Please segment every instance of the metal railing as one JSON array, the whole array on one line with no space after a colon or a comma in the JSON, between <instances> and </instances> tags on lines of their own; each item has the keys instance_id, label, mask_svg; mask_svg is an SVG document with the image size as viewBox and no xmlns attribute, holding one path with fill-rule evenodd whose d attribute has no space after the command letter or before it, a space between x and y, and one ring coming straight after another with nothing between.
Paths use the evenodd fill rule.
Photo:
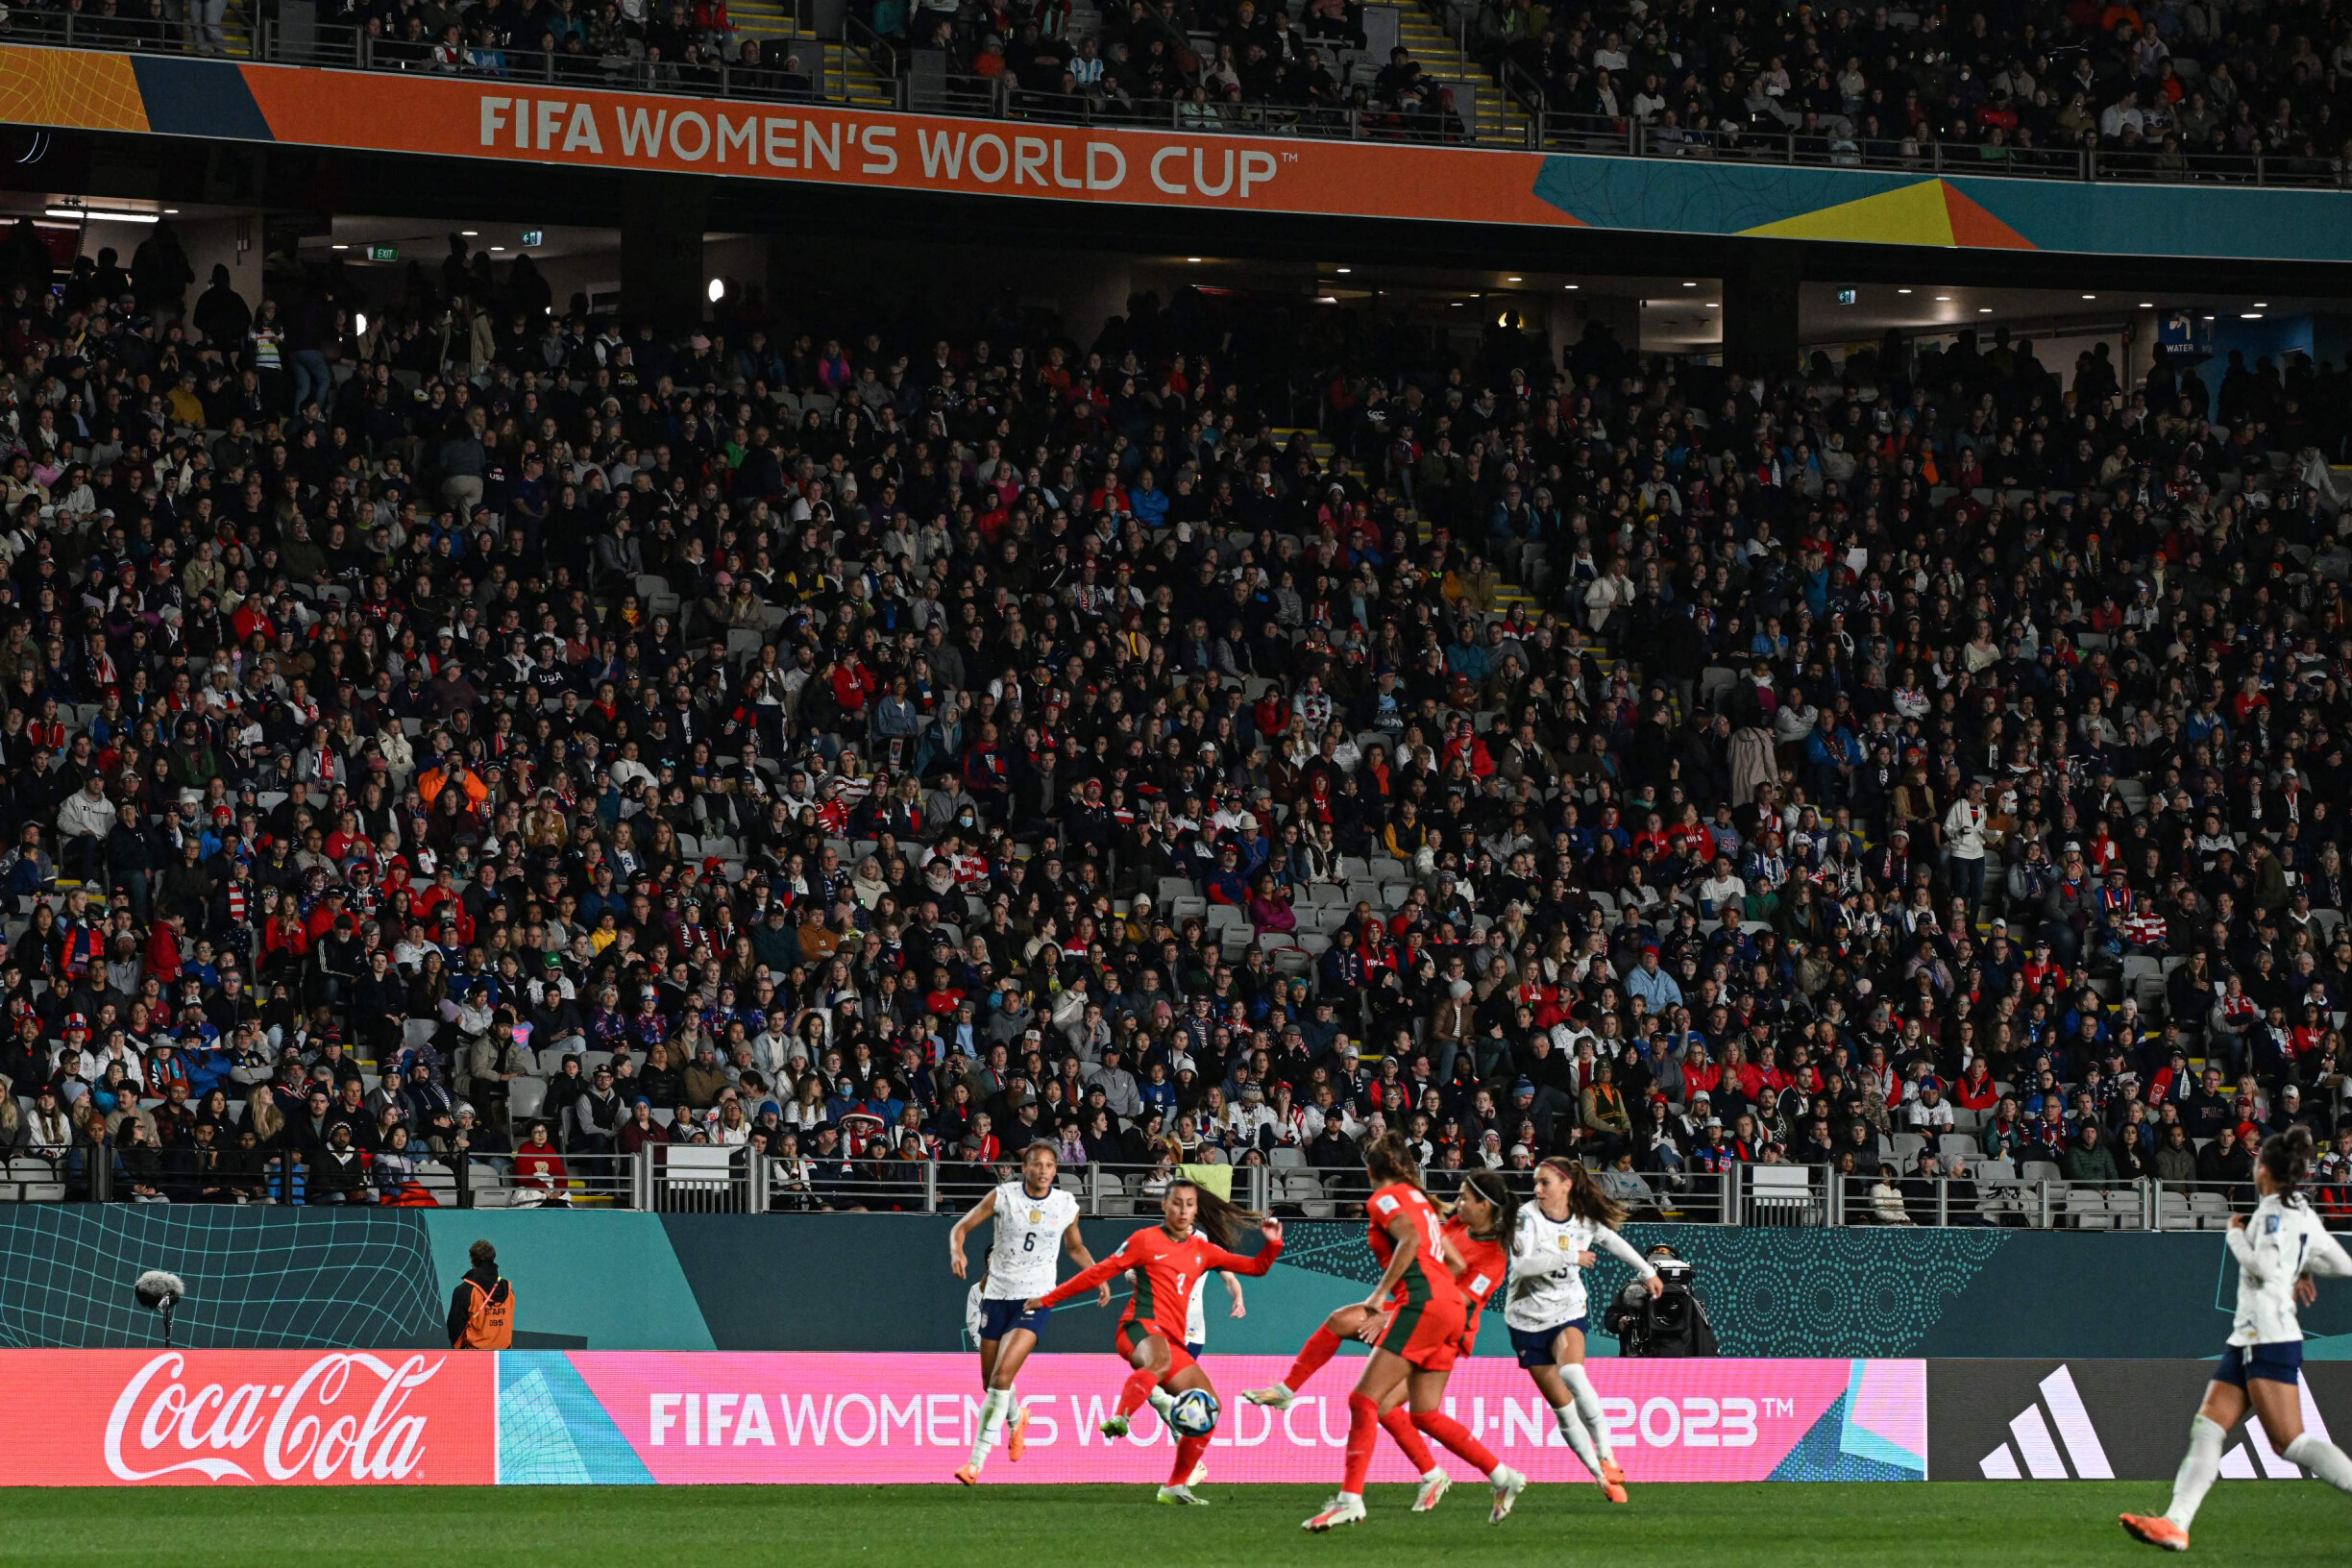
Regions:
<instances>
[{"instance_id":1,"label":"metal railing","mask_svg":"<svg viewBox=\"0 0 2352 1568\"><path fill-rule=\"evenodd\" d=\"M1440 114L1402 115L1390 110L1170 100L1133 101L1088 94L1059 94L1006 87L990 110L1003 118L1066 124L1152 128L1211 135L1311 135L1318 138L1438 143L1463 140L1466 134L1459 118Z\"/></svg>"},{"instance_id":2,"label":"metal railing","mask_svg":"<svg viewBox=\"0 0 2352 1568\"><path fill-rule=\"evenodd\" d=\"M384 38L349 25L323 25L294 33L266 18L256 28L254 58L275 63L513 82L517 84L677 94L767 102L818 102L849 94L844 44L796 38L771 58L762 39L762 59L755 64L723 59L651 61L632 55L442 47L413 40ZM798 70L786 68L794 57L800 57ZM807 56L817 56L813 74Z\"/></svg>"},{"instance_id":3,"label":"metal railing","mask_svg":"<svg viewBox=\"0 0 2352 1568\"><path fill-rule=\"evenodd\" d=\"M1736 1217L1724 1222L1769 1226L1994 1226L2077 1230L2184 1231L2226 1229L2232 1216L2251 1213L2260 1196L2251 1183L2154 1180L2070 1182L2054 1174L2056 1166L2038 1162L2013 1166L1998 1161L1976 1161L1963 1177L1837 1175L1829 1166L1738 1164L1722 1173L1731 1184L1721 1213ZM2318 1184L2306 1190L2330 1230L2352 1230L2352 1184ZM1659 1190L1672 1194L1671 1177Z\"/></svg>"},{"instance_id":4,"label":"metal railing","mask_svg":"<svg viewBox=\"0 0 2352 1568\"><path fill-rule=\"evenodd\" d=\"M2248 184L2291 188L2345 188L2348 173L2336 159L2258 150L2242 155L2116 150L2098 147L2051 148L1991 142L1954 142L1853 135L1828 130L1716 129L1696 131L1622 117L1559 111L1550 108L1543 87L1515 65L1506 65L1504 86L1530 111L1535 146L1542 150L1600 155L1879 170L1941 175L2003 177L2101 183Z\"/></svg>"},{"instance_id":5,"label":"metal railing","mask_svg":"<svg viewBox=\"0 0 2352 1568\"><path fill-rule=\"evenodd\" d=\"M1020 1170L1017 1164L845 1155L765 1155L748 1146L655 1143L633 1154L565 1153L555 1169L541 1172L527 1155L420 1151L412 1181L394 1186L371 1170L358 1189L337 1191L321 1183L314 1163L271 1149L258 1172L141 1172L118 1148L108 1159L83 1144L53 1158L23 1150L0 1164L0 1202L209 1201L251 1204L473 1208L623 1208L659 1212L752 1213L846 1212L960 1213ZM2255 1207L2259 1195L2250 1182L2068 1182L2046 1164L1981 1161L1964 1177L1842 1175L1822 1165L1735 1164L1717 1170L1605 1178L1635 1221L1772 1227L1998 1227L2095 1231L2218 1231ZM1361 1170L1253 1162L1233 1166L1233 1200L1255 1212L1312 1220L1356 1219L1370 1189ZM1172 1167L1102 1163L1063 1166L1059 1181L1090 1218L1148 1217L1158 1212ZM2305 1189L2330 1230L2352 1231L2352 1182L2318 1182ZM1463 1173L1437 1169L1427 1173L1433 1192L1448 1195Z\"/></svg>"}]
</instances>

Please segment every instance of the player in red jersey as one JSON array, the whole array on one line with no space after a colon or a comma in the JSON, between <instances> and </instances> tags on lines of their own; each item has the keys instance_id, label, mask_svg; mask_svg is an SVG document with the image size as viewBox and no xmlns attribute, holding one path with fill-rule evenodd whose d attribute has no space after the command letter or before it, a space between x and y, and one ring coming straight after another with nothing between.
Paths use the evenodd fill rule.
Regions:
<instances>
[{"instance_id":1,"label":"player in red jersey","mask_svg":"<svg viewBox=\"0 0 2352 1568\"><path fill-rule=\"evenodd\" d=\"M1365 1164L1374 1190L1367 1204L1368 1241L1384 1271L1363 1307L1385 1314L1379 1324L1360 1333L1374 1348L1349 1400L1350 1421L1343 1487L1304 1528L1318 1532L1364 1519L1363 1488L1381 1426L1381 1407L1402 1391L1414 1428L1474 1464L1493 1486L1491 1524L1506 1518L1528 1482L1440 1408L1444 1387L1461 1345L1467 1319L1462 1293L1446 1265L1441 1215L1421 1186L1417 1166L1403 1137L1391 1129L1365 1145Z\"/></svg>"},{"instance_id":2,"label":"player in red jersey","mask_svg":"<svg viewBox=\"0 0 2352 1568\"><path fill-rule=\"evenodd\" d=\"M1268 1218L1258 1225L1266 1244L1251 1259L1228 1250L1250 1215L1187 1179L1178 1179L1165 1192L1163 1225L1135 1233L1117 1251L1028 1304L1030 1310L1049 1309L1096 1287L1120 1273L1132 1273L1136 1283L1116 1334L1115 1345L1133 1370L1122 1388L1115 1414L1100 1429L1106 1436L1125 1436L1134 1411L1148 1400L1164 1420L1178 1393L1196 1387L1214 1393L1213 1384L1184 1347L1192 1286L1210 1270L1226 1270L1240 1275L1264 1276L1284 1246L1281 1222ZM1157 1493L1161 1504L1203 1504L1189 1489L1210 1440L1207 1435L1179 1437L1170 1479Z\"/></svg>"},{"instance_id":3,"label":"player in red jersey","mask_svg":"<svg viewBox=\"0 0 2352 1568\"><path fill-rule=\"evenodd\" d=\"M1504 1283L1507 1269L1507 1242L1515 1222L1518 1201L1499 1173L1481 1170L1466 1178L1454 1213L1441 1230L1448 1268L1463 1297L1464 1324L1458 1344L1460 1355L1473 1354L1482 1311L1489 1296ZM1378 1344L1386 1314L1355 1302L1335 1311L1309 1340L1281 1383L1243 1393L1244 1400L1276 1409L1287 1409L1307 1383L1351 1337ZM1436 1507L1453 1482L1436 1461L1404 1404L1406 1389L1402 1384L1382 1408L1380 1424L1422 1476L1413 1512L1426 1512Z\"/></svg>"}]
</instances>

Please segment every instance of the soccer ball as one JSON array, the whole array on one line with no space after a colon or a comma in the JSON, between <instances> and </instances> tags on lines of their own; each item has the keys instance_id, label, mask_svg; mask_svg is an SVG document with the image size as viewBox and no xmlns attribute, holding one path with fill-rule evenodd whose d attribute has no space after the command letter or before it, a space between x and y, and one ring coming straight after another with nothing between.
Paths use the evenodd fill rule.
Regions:
<instances>
[{"instance_id":1,"label":"soccer ball","mask_svg":"<svg viewBox=\"0 0 2352 1568\"><path fill-rule=\"evenodd\" d=\"M1213 1395L1204 1389L1190 1389L1179 1394L1168 1411L1167 1424L1179 1434L1190 1437L1206 1436L1214 1430L1220 1415L1220 1405Z\"/></svg>"}]
</instances>

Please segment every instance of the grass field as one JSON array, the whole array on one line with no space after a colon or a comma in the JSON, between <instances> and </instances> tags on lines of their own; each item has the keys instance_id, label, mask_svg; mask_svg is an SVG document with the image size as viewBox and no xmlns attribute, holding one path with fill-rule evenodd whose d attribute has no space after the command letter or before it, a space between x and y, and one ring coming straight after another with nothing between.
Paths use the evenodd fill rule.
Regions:
<instances>
[{"instance_id":1,"label":"grass field","mask_svg":"<svg viewBox=\"0 0 2352 1568\"><path fill-rule=\"evenodd\" d=\"M2160 1509L2167 1488L2153 1483L2013 1483L1660 1485L1636 1488L1630 1506L1612 1509L1588 1488L1534 1488L1502 1528L1488 1528L1484 1488L1461 1484L1433 1516L1411 1517L1409 1487L1375 1486L1370 1521L1317 1539L1297 1529L1324 1491L1289 1486L1216 1486L1211 1508L1159 1508L1147 1487L983 1487L423 1488L14 1490L0 1498L8 1564L160 1563L316 1568L323 1563L517 1564L519 1568L636 1568L670 1562L988 1564L1038 1559L1075 1564L1394 1563L1424 1553L1448 1568L1576 1560L1593 1563L1902 1566L2154 1563L2161 1555L2127 1540L2113 1523L2118 1511ZM2352 1500L2316 1482L2221 1482L2197 1520L2195 1560L2264 1565L2352 1562Z\"/></svg>"}]
</instances>

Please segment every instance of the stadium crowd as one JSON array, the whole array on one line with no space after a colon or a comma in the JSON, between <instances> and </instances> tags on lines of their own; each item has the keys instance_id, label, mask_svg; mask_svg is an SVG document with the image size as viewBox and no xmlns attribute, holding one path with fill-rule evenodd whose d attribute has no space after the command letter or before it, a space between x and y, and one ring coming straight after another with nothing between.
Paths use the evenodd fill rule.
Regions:
<instances>
[{"instance_id":1,"label":"stadium crowd","mask_svg":"<svg viewBox=\"0 0 2352 1568\"><path fill-rule=\"evenodd\" d=\"M1891 1139L1975 1123L1985 1156L2049 1160L2083 1181L2239 1179L2254 1136L2305 1120L2352 1182L2345 1066L2346 566L2325 461L2352 424L2352 378L2327 365L2159 366L2126 388L2103 350L2056 367L2003 332L1915 353L1904 341L1761 377L1627 351L1600 329L1556 349L1502 325L1463 356L1409 322L1278 301L1140 296L1088 342L1032 325L733 306L683 338L555 308L529 266L453 250L359 332L329 273L273 272L272 298L244 301L222 269L199 294L167 223L129 261L104 251L59 279L27 229L1 246L0 890L15 912L1 961L0 1141L89 1195L326 1201L431 1202L436 1169L494 1155L538 1187L655 1141L758 1145L794 1203L850 1203L1050 1138L1070 1164L1235 1161L1348 1171L1368 1130L1402 1127L1437 1172L1581 1154L1658 1203L1728 1163L1835 1164L1895 1196Z\"/></svg>"},{"instance_id":2,"label":"stadium crowd","mask_svg":"<svg viewBox=\"0 0 2352 1568\"><path fill-rule=\"evenodd\" d=\"M1956 158L2019 172L2074 176L2090 152L2108 177L2340 183L2352 132L2352 23L2334 9L2200 0L2078 0L2062 7L1737 6L1621 0L1570 8L1532 0L1456 0L1436 10L1468 53L1522 104L1557 117L1553 134L1582 138L1671 156L1792 157L1803 161L1924 166ZM859 0L852 8L872 68L906 73L919 53L979 91L1004 83L1030 113L1147 118L1201 131L1269 123L1340 135L1464 139L1470 107L1405 50L1368 52L1363 0ZM815 90L799 58L740 32L722 0L347 0L321 9L314 57L398 70L621 83L662 90L803 97ZM36 0L0 14L0 37L61 42L67 18L80 46L224 54L227 0Z\"/></svg>"},{"instance_id":3,"label":"stadium crowd","mask_svg":"<svg viewBox=\"0 0 2352 1568\"><path fill-rule=\"evenodd\" d=\"M1914 160L1930 142L1984 162L2071 170L2079 150L2097 150L2106 168L2174 177L2231 178L2251 173L2258 154L2315 177L2340 173L2352 126L2352 24L2332 9L2174 0L2146 5L2088 0L2047 9L2014 5L1918 7L1801 5L1777 9L1638 1L1576 8L1515 0L1481 11L1488 54L1527 71L1555 111L1615 124L1641 122L1657 151L1726 151L1794 136L1801 154L1823 160L1889 162Z\"/></svg>"}]
</instances>

